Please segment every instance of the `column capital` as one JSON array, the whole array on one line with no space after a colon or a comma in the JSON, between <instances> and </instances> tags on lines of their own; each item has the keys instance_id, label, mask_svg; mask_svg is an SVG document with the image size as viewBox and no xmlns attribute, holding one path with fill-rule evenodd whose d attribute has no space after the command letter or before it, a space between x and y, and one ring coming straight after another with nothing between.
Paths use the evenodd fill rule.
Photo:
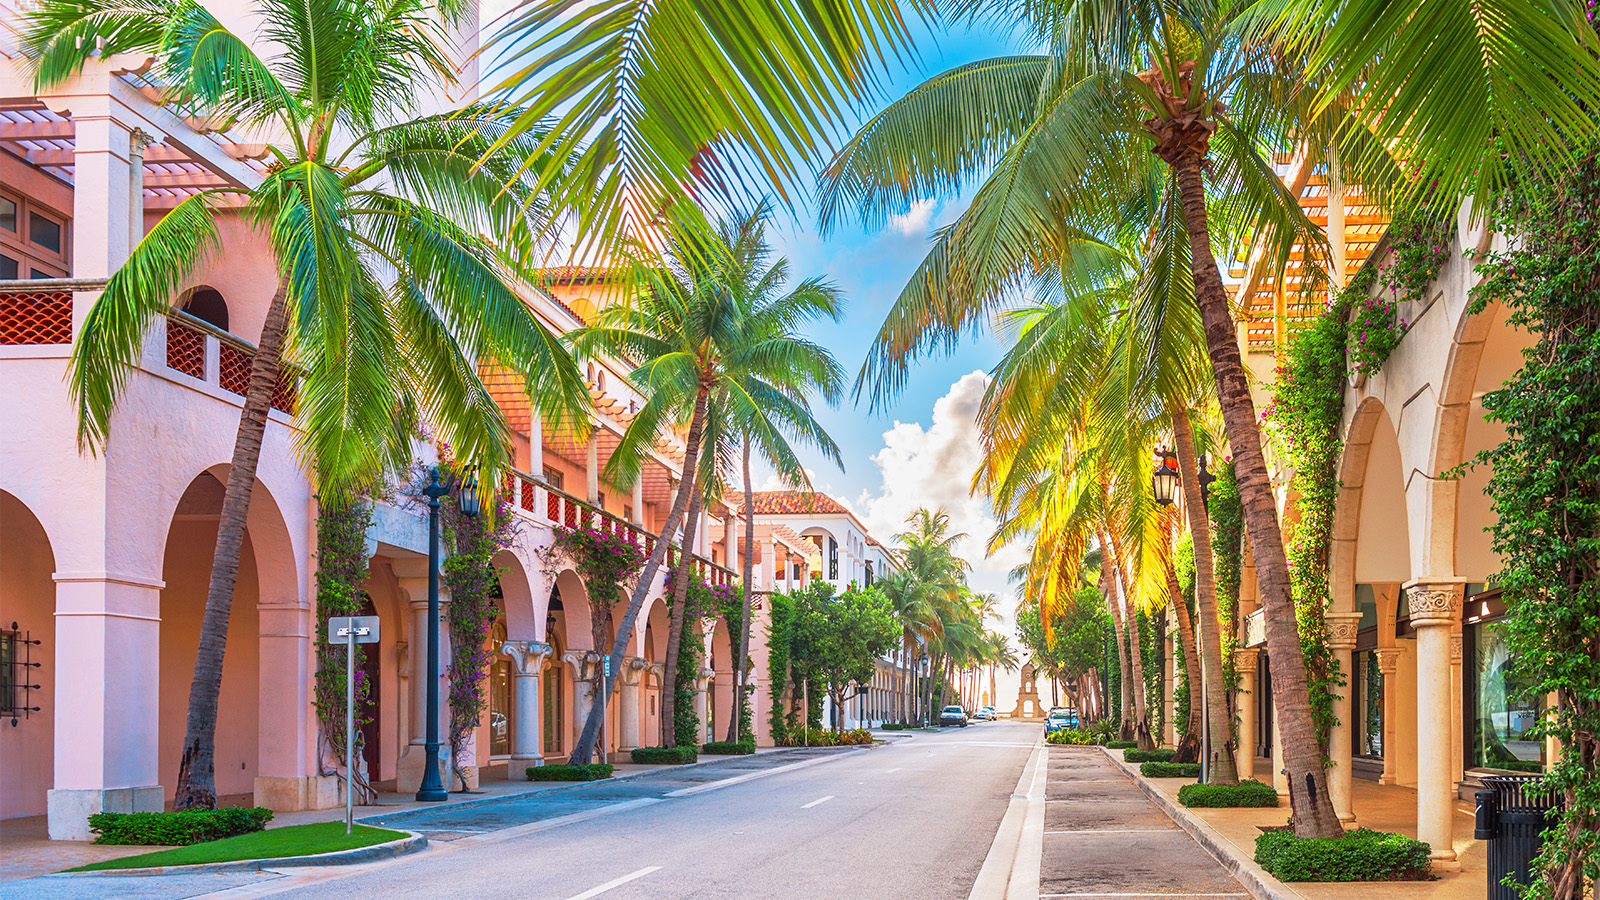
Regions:
<instances>
[{"instance_id":1,"label":"column capital","mask_svg":"<svg viewBox=\"0 0 1600 900\"><path fill-rule=\"evenodd\" d=\"M1381 647L1374 650L1380 672L1385 676L1391 676L1396 675L1399 657L1402 651L1397 647Z\"/></svg>"},{"instance_id":2,"label":"column capital","mask_svg":"<svg viewBox=\"0 0 1600 900\"><path fill-rule=\"evenodd\" d=\"M571 670L575 681L592 681L600 670L600 654L594 651L576 650L569 650L561 655L561 661L567 664Z\"/></svg>"},{"instance_id":3,"label":"column capital","mask_svg":"<svg viewBox=\"0 0 1600 900\"><path fill-rule=\"evenodd\" d=\"M708 687L710 681L716 673L715 670L707 667L702 667L699 671L695 680L696 691L705 691Z\"/></svg>"},{"instance_id":4,"label":"column capital","mask_svg":"<svg viewBox=\"0 0 1600 900\"><path fill-rule=\"evenodd\" d=\"M1409 582L1404 585L1408 602L1409 616L1413 626L1420 628L1453 624L1456 620L1466 582L1465 578L1445 577L1430 577Z\"/></svg>"},{"instance_id":5,"label":"column capital","mask_svg":"<svg viewBox=\"0 0 1600 900\"><path fill-rule=\"evenodd\" d=\"M554 650L549 644L535 641L509 641L502 644L500 651L511 659L516 667L516 673L520 675L539 675L543 670L547 659Z\"/></svg>"},{"instance_id":6,"label":"column capital","mask_svg":"<svg viewBox=\"0 0 1600 900\"><path fill-rule=\"evenodd\" d=\"M1234 649L1233 654L1234 665L1236 670L1243 670L1247 668L1250 670L1249 674L1253 675L1259 658L1260 648L1252 647L1239 647Z\"/></svg>"},{"instance_id":7,"label":"column capital","mask_svg":"<svg viewBox=\"0 0 1600 900\"><path fill-rule=\"evenodd\" d=\"M1346 651L1354 649L1362 615L1360 612L1331 612L1325 614L1325 626L1330 648L1335 651Z\"/></svg>"},{"instance_id":8,"label":"column capital","mask_svg":"<svg viewBox=\"0 0 1600 900\"><path fill-rule=\"evenodd\" d=\"M639 685L649 664L646 660L636 657L625 657L622 662L621 669L619 674L621 682L627 686L635 686Z\"/></svg>"}]
</instances>

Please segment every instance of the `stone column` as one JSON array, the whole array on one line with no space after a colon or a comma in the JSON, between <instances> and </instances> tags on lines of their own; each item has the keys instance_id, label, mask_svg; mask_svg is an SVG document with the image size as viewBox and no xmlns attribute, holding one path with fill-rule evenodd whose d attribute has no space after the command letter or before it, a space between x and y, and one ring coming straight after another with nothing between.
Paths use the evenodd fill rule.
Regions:
<instances>
[{"instance_id":1,"label":"stone column","mask_svg":"<svg viewBox=\"0 0 1600 900\"><path fill-rule=\"evenodd\" d=\"M644 527L644 511L643 474L641 473L635 480L631 490L633 514L631 521L635 526Z\"/></svg>"},{"instance_id":2,"label":"stone column","mask_svg":"<svg viewBox=\"0 0 1600 900\"><path fill-rule=\"evenodd\" d=\"M574 748L590 713L594 700L594 673L598 670L599 654L593 651L569 650L562 655L561 659L571 670L574 684L573 711L570 734L572 740L565 745L568 751ZM604 748L597 740L597 746L602 752Z\"/></svg>"},{"instance_id":3,"label":"stone column","mask_svg":"<svg viewBox=\"0 0 1600 900\"><path fill-rule=\"evenodd\" d=\"M585 499L591 504L599 505L599 477L598 442L592 433L586 445L586 465L585 469L586 487Z\"/></svg>"},{"instance_id":4,"label":"stone column","mask_svg":"<svg viewBox=\"0 0 1600 900\"><path fill-rule=\"evenodd\" d=\"M1462 679L1463 639L1460 620L1454 623L1450 639L1450 685L1449 706L1451 714L1451 771L1452 791L1457 792L1459 783L1464 779L1464 735Z\"/></svg>"},{"instance_id":5,"label":"stone column","mask_svg":"<svg viewBox=\"0 0 1600 900\"><path fill-rule=\"evenodd\" d=\"M155 136L135 127L130 135L129 174L129 243L130 249L138 244L144 235L144 205L143 194L144 156L146 147L156 142Z\"/></svg>"},{"instance_id":6,"label":"stone column","mask_svg":"<svg viewBox=\"0 0 1600 900\"><path fill-rule=\"evenodd\" d=\"M534 479L542 483L544 478L542 418L537 406L533 405L530 411L529 435L530 439L528 468ZM542 511L547 508L541 499L536 505L537 510ZM541 511L535 515L544 515Z\"/></svg>"},{"instance_id":7,"label":"stone column","mask_svg":"<svg viewBox=\"0 0 1600 900\"><path fill-rule=\"evenodd\" d=\"M695 681L695 712L699 722L699 736L703 737L707 732L708 718L708 690L711 678L716 674L712 668L701 668Z\"/></svg>"},{"instance_id":8,"label":"stone column","mask_svg":"<svg viewBox=\"0 0 1600 900\"><path fill-rule=\"evenodd\" d=\"M551 646L541 642L530 641L526 642L505 642L500 651L511 659L514 667L512 690L514 717L512 736L512 753L507 766L507 780L518 781L525 777L525 769L543 765L540 689L542 675L546 661L552 652Z\"/></svg>"},{"instance_id":9,"label":"stone column","mask_svg":"<svg viewBox=\"0 0 1600 900\"><path fill-rule=\"evenodd\" d=\"M624 657L620 673L620 730L618 745L619 752L627 752L640 746L640 687L645 671L650 664L645 660L635 657Z\"/></svg>"},{"instance_id":10,"label":"stone column","mask_svg":"<svg viewBox=\"0 0 1600 900\"><path fill-rule=\"evenodd\" d=\"M1346 684L1341 693L1334 693L1332 698L1335 721L1330 734L1330 754L1332 768L1328 775L1328 786L1335 811L1342 823L1355 823L1352 800L1353 714L1352 698L1357 686L1352 656L1361 617L1358 611L1325 614L1325 622L1332 659L1346 678Z\"/></svg>"},{"instance_id":11,"label":"stone column","mask_svg":"<svg viewBox=\"0 0 1600 900\"><path fill-rule=\"evenodd\" d=\"M1454 739L1451 734L1450 659L1450 633L1456 620L1463 581L1435 578L1410 582L1406 586L1411 620L1417 631L1417 710L1418 714L1417 789L1418 813L1417 838L1433 847L1430 856L1437 866L1452 870L1459 867L1453 847L1454 788L1450 755Z\"/></svg>"},{"instance_id":12,"label":"stone column","mask_svg":"<svg viewBox=\"0 0 1600 900\"><path fill-rule=\"evenodd\" d=\"M164 789L159 783L159 659L154 650L159 644L161 579L131 574L55 571L56 629L55 703L60 713L54 717L54 783L47 795L47 827L51 840L92 841L86 817L99 812L160 812L164 806Z\"/></svg>"},{"instance_id":13,"label":"stone column","mask_svg":"<svg viewBox=\"0 0 1600 900\"><path fill-rule=\"evenodd\" d=\"M1375 650L1383 684L1383 721L1382 725L1383 769L1378 784L1392 785L1397 783L1396 770L1396 746L1395 742L1397 711L1397 701L1395 695L1395 683L1401 650L1396 647L1386 647Z\"/></svg>"},{"instance_id":14,"label":"stone column","mask_svg":"<svg viewBox=\"0 0 1600 900\"><path fill-rule=\"evenodd\" d=\"M1237 648L1234 652L1234 665L1240 680L1236 701L1238 720L1238 736L1235 757L1236 766L1240 779L1255 778L1255 773L1257 717L1256 718L1258 650L1254 648Z\"/></svg>"}]
</instances>

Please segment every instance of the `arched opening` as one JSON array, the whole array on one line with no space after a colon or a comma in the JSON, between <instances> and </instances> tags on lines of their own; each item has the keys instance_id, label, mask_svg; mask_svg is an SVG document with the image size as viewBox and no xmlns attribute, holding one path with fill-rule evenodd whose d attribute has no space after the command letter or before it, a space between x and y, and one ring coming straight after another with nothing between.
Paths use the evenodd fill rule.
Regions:
<instances>
[{"instance_id":1,"label":"arched opening","mask_svg":"<svg viewBox=\"0 0 1600 900\"><path fill-rule=\"evenodd\" d=\"M55 678L55 554L42 524L19 498L0 490L0 604L0 756L7 760L0 768L0 819L45 814L48 791L54 782ZM18 662L38 665L17 666Z\"/></svg>"},{"instance_id":2,"label":"arched opening","mask_svg":"<svg viewBox=\"0 0 1600 900\"><path fill-rule=\"evenodd\" d=\"M224 331L229 330L229 314L226 302L220 292L208 286L203 286L190 291L182 305L183 311Z\"/></svg>"},{"instance_id":3,"label":"arched opening","mask_svg":"<svg viewBox=\"0 0 1600 900\"><path fill-rule=\"evenodd\" d=\"M546 626L546 641L552 648L551 658L544 671L542 697L543 704L542 717L543 722L542 753L548 757L562 755L565 750L567 688L568 675L562 657L569 647L566 637L565 611L560 587L558 584L552 591L548 607Z\"/></svg>"}]
</instances>

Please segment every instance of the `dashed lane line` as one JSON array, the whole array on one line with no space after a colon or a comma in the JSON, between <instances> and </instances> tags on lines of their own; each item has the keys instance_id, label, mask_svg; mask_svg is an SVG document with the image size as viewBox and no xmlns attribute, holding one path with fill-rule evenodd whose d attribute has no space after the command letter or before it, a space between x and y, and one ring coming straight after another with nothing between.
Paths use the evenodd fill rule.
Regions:
<instances>
[{"instance_id":1,"label":"dashed lane line","mask_svg":"<svg viewBox=\"0 0 1600 900\"><path fill-rule=\"evenodd\" d=\"M627 875L617 878L567 899L570 900L589 900L594 897L648 875L659 870L661 866L648 866Z\"/></svg>"},{"instance_id":2,"label":"dashed lane line","mask_svg":"<svg viewBox=\"0 0 1600 900\"><path fill-rule=\"evenodd\" d=\"M800 806L803 809L810 809L820 805L834 798L834 795L828 795Z\"/></svg>"}]
</instances>

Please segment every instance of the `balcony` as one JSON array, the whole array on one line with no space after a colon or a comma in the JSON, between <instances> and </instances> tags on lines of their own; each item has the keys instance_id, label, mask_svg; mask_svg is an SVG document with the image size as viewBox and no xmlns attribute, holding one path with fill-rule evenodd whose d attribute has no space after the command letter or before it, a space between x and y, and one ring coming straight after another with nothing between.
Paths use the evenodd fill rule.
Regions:
<instances>
[{"instance_id":1,"label":"balcony","mask_svg":"<svg viewBox=\"0 0 1600 900\"><path fill-rule=\"evenodd\" d=\"M167 368L200 380L242 397L247 389L252 358L256 350L255 346L182 311L172 311L167 321L165 340L165 363ZM293 415L295 388L293 373L282 373L271 401L271 408Z\"/></svg>"},{"instance_id":2,"label":"balcony","mask_svg":"<svg viewBox=\"0 0 1600 900\"><path fill-rule=\"evenodd\" d=\"M72 343L73 311L73 293L69 290L42 287L38 289L0 289L0 346L66 345Z\"/></svg>"},{"instance_id":3,"label":"balcony","mask_svg":"<svg viewBox=\"0 0 1600 900\"><path fill-rule=\"evenodd\" d=\"M503 477L502 497L518 516L547 527L561 525L570 528L593 528L605 533L623 535L641 546L647 554L654 551L658 536L641 527L550 485L546 482L520 470L512 470ZM736 585L740 578L733 570L694 554L691 560L692 572L707 584L715 586ZM667 566L675 567L679 549L675 546L668 550Z\"/></svg>"}]
</instances>

